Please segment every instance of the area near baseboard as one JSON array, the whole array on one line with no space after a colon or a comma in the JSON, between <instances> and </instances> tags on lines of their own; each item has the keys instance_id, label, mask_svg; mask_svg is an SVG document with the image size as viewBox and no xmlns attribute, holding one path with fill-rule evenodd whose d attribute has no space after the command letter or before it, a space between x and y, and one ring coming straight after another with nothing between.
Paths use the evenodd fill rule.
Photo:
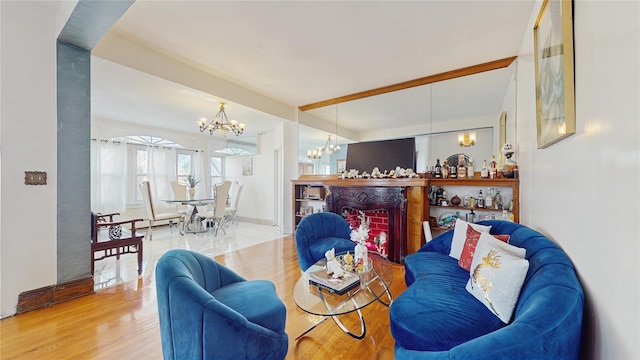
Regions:
<instances>
[{"instance_id":1,"label":"area near baseboard","mask_svg":"<svg viewBox=\"0 0 640 360\"><path fill-rule=\"evenodd\" d=\"M94 284L93 277L89 275L84 277L57 284L44 287L24 292L19 295L16 314L20 314L29 311L42 308L90 294L94 293Z\"/></svg>"}]
</instances>

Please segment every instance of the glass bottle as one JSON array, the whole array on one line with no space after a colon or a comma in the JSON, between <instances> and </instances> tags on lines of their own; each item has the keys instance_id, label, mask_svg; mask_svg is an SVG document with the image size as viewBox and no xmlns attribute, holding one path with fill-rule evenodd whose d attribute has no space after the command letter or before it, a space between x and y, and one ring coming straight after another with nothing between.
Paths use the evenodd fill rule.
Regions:
<instances>
[{"instance_id":1,"label":"glass bottle","mask_svg":"<svg viewBox=\"0 0 640 360\"><path fill-rule=\"evenodd\" d=\"M440 159L438 158L435 166L434 173L435 178L442 178L442 169L440 163Z\"/></svg>"},{"instance_id":2,"label":"glass bottle","mask_svg":"<svg viewBox=\"0 0 640 360\"><path fill-rule=\"evenodd\" d=\"M483 165L481 171L481 178L483 178L485 179L489 177L488 173L487 164L486 160L483 160Z\"/></svg>"},{"instance_id":3,"label":"glass bottle","mask_svg":"<svg viewBox=\"0 0 640 360\"><path fill-rule=\"evenodd\" d=\"M496 179L497 177L497 172L498 166L495 157L495 155L492 155L492 159L490 163L489 164L489 178L492 179Z\"/></svg>"},{"instance_id":4,"label":"glass bottle","mask_svg":"<svg viewBox=\"0 0 640 360\"><path fill-rule=\"evenodd\" d=\"M501 196L499 191L496 191L494 202L494 208L498 210L502 210L503 209L503 205Z\"/></svg>"},{"instance_id":5,"label":"glass bottle","mask_svg":"<svg viewBox=\"0 0 640 360\"><path fill-rule=\"evenodd\" d=\"M469 208L470 206L470 198L469 191L467 190L465 195L463 199L463 205L465 208Z\"/></svg>"},{"instance_id":6,"label":"glass bottle","mask_svg":"<svg viewBox=\"0 0 640 360\"><path fill-rule=\"evenodd\" d=\"M474 166L473 157L470 156L467 165L467 178L472 179L474 176Z\"/></svg>"},{"instance_id":7,"label":"glass bottle","mask_svg":"<svg viewBox=\"0 0 640 360\"><path fill-rule=\"evenodd\" d=\"M485 206L485 198L483 194L482 189L481 190L480 188L478 197L476 201L476 207L479 208L484 208Z\"/></svg>"},{"instance_id":8,"label":"glass bottle","mask_svg":"<svg viewBox=\"0 0 640 360\"><path fill-rule=\"evenodd\" d=\"M459 157L458 165L457 170L458 179L465 179L467 176L467 170L465 162L464 154L460 154Z\"/></svg>"},{"instance_id":9,"label":"glass bottle","mask_svg":"<svg viewBox=\"0 0 640 360\"><path fill-rule=\"evenodd\" d=\"M444 160L442 168L442 178L445 179L449 178L449 168L447 160Z\"/></svg>"},{"instance_id":10,"label":"glass bottle","mask_svg":"<svg viewBox=\"0 0 640 360\"><path fill-rule=\"evenodd\" d=\"M494 200L492 192L493 192L492 188L488 188L487 191L487 193L485 199L485 204L484 204L486 208L491 209L494 207L494 203L493 202Z\"/></svg>"}]
</instances>

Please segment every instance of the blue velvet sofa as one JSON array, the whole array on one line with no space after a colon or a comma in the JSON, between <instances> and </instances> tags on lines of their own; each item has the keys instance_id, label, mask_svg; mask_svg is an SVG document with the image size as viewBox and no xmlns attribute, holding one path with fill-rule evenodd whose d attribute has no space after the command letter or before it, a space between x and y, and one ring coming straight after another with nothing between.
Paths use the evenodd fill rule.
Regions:
<instances>
[{"instance_id":1,"label":"blue velvet sofa","mask_svg":"<svg viewBox=\"0 0 640 360\"><path fill-rule=\"evenodd\" d=\"M579 355L584 294L571 261L560 247L538 232L519 224L503 221L489 220L478 223L492 226L490 234L510 234L510 244L525 249L529 266L511 322L505 324L464 288L471 273L458 266L457 260L449 256L453 231L445 233L433 239L415 253L407 256L405 260L405 280L408 287L390 306L390 322L391 332L395 340L395 359L577 359Z\"/></svg>"},{"instance_id":2,"label":"blue velvet sofa","mask_svg":"<svg viewBox=\"0 0 640 360\"><path fill-rule=\"evenodd\" d=\"M196 252L182 249L175 249L167 252L160 258L156 266L156 284L163 355L165 360L184 359L231 359L280 360L285 358L288 350L288 336L285 332L286 316L286 307L277 294L273 283L266 280L247 280L210 258Z\"/></svg>"}]
</instances>

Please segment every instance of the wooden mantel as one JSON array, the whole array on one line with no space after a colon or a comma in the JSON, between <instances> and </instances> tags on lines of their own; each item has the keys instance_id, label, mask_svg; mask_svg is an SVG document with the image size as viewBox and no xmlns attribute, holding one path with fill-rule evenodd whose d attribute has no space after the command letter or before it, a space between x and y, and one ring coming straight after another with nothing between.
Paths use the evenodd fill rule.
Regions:
<instances>
[{"instance_id":1,"label":"wooden mantel","mask_svg":"<svg viewBox=\"0 0 640 360\"><path fill-rule=\"evenodd\" d=\"M341 179L336 175L303 175L297 180L292 180L293 185L300 184L304 184L330 187L366 187L370 188L375 187L401 187L405 189L405 196L407 201L406 214L406 229L402 232L406 238L403 248L405 252L402 256L416 252L424 243L424 235L422 222L428 219L428 205L425 201L429 196L425 196L429 180L422 178L373 179Z\"/></svg>"}]
</instances>

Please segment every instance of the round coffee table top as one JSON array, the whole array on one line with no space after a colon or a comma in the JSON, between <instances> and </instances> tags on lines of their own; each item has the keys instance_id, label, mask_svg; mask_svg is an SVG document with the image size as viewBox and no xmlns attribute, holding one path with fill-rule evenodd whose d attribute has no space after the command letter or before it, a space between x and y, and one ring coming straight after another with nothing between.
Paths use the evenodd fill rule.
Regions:
<instances>
[{"instance_id":1,"label":"round coffee table top","mask_svg":"<svg viewBox=\"0 0 640 360\"><path fill-rule=\"evenodd\" d=\"M388 292L388 288L392 283L394 272L391 262L387 259L374 252L368 252L368 258L373 264L373 269L367 273L360 275L360 285L342 295L338 295L316 286L309 283L309 273L315 271L325 268L326 264L326 259L322 259L306 270L298 280L294 289L294 299L298 307L304 311L314 315L325 316L340 315L359 310L377 300Z\"/></svg>"}]
</instances>

